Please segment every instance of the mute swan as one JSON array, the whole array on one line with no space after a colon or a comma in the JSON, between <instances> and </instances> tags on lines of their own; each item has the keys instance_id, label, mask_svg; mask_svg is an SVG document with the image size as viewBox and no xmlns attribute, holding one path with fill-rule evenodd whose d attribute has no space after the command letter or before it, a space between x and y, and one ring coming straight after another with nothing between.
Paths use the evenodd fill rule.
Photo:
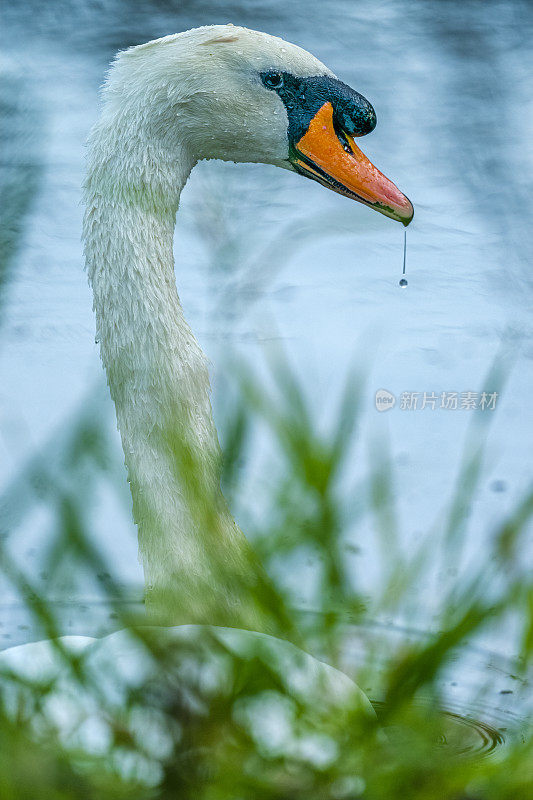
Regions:
<instances>
[{"instance_id":1,"label":"mute swan","mask_svg":"<svg viewBox=\"0 0 533 800\"><path fill-rule=\"evenodd\" d=\"M221 495L219 484L219 447L211 410L207 362L185 319L176 289L173 253L173 235L180 194L194 165L203 158L272 164L296 172L407 225L414 215L411 203L362 153L354 139L375 129L376 115L368 100L342 82L316 58L295 45L266 34L230 25L215 25L168 36L119 53L110 70L103 91L103 110L89 137L88 170L84 191L85 207L84 236L87 271L94 295L97 335L123 445L146 584L147 607L155 623L174 626L177 640L185 631L196 635L202 624L221 626L219 636L241 636L237 648L273 647L285 663L297 649L288 642L269 636L268 623L254 607L254 589L263 578ZM201 465L201 487L207 508L201 520L190 511L188 476L183 464L178 469L168 438L178 421L195 463ZM323 676L329 685L357 688L342 674L305 654L307 668ZM30 657L36 644L12 649L10 665ZM122 633L103 639L98 646L113 653L118 640L128 650ZM97 646L77 639L71 642L76 648ZM178 278L187 261L184 253L177 266ZM229 632L223 625L247 630Z\"/></svg>"}]
</instances>

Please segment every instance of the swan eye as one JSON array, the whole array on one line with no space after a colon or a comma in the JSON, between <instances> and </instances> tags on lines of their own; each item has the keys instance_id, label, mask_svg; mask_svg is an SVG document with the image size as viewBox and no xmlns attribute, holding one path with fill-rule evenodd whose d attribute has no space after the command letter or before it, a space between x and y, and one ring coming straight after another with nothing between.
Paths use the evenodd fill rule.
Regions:
<instances>
[{"instance_id":1,"label":"swan eye","mask_svg":"<svg viewBox=\"0 0 533 800\"><path fill-rule=\"evenodd\" d=\"M262 75L262 80L265 86L270 89L280 89L283 85L283 74L276 72L269 72Z\"/></svg>"}]
</instances>

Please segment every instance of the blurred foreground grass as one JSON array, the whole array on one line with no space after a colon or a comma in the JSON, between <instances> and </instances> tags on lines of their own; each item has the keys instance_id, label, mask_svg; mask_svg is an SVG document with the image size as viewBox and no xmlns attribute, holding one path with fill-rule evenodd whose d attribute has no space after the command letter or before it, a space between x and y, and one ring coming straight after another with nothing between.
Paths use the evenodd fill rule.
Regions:
<instances>
[{"instance_id":1,"label":"blurred foreground grass","mask_svg":"<svg viewBox=\"0 0 533 800\"><path fill-rule=\"evenodd\" d=\"M272 366L276 391L241 369L238 392L224 425L221 473L226 496L238 514L268 577L254 584L251 599L266 626L331 664L348 670L361 688L371 687L379 717L370 717L354 694L330 699L328 686L307 679L300 651L273 649L267 637L251 648L219 629L202 626L167 629L147 627L143 613L132 614L113 563L107 563L91 537L90 511L99 481L123 494L123 476L101 416L88 401L54 456L46 449L34 459L1 498L1 569L48 645L36 644L1 661L0 730L0 796L1 800L89 798L200 798L207 800L318 798L498 800L531 798L533 790L533 756L531 728L521 721L506 743L487 755L471 747L469 726L455 730L450 746L443 746L442 674L488 625L512 625L522 648L515 669L526 679L533 652L533 589L522 555L533 505L530 493L494 532L490 548L480 554L474 569L458 570L437 599L437 623L433 634L392 648L386 637L359 654L357 667L347 665L345 654L354 631L384 613L393 620L412 602L412 590L433 566L437 549L443 565L459 564L467 517L482 473L483 449L475 428L447 517L407 556L402 549L394 508L393 474L384 449L378 451L369 478L356 488L357 507L343 477L359 412L361 378L351 376L333 427L326 433L317 425L289 366L280 358ZM52 578L66 569L107 576L101 585L118 627L129 630L110 636L105 647L64 635L55 608L9 549L9 534L38 506L46 507L52 526L44 567ZM363 598L354 575L346 529L358 519L370 518L374 537L380 542L383 579L378 597ZM267 431L272 447L272 463L259 513L252 497L239 496L248 449L258 427ZM294 603L294 583L286 581L287 565L297 577L310 553L316 565L311 613L302 614ZM192 461L180 424L168 434L178 468L188 467L191 484L201 487L200 466ZM209 519L199 491L189 498L199 519ZM486 685L476 689L476 701L482 703Z\"/></svg>"}]
</instances>

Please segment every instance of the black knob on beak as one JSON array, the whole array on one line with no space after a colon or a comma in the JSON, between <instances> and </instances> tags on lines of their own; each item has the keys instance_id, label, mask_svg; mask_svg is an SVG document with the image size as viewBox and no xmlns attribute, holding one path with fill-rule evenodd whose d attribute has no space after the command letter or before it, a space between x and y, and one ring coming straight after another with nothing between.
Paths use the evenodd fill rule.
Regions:
<instances>
[{"instance_id":1,"label":"black knob on beak","mask_svg":"<svg viewBox=\"0 0 533 800\"><path fill-rule=\"evenodd\" d=\"M363 136L373 131L377 124L377 120L375 110L368 100L357 92L346 85L338 82L336 96L333 100L334 114L335 121L339 127L343 129L346 133L353 137Z\"/></svg>"}]
</instances>

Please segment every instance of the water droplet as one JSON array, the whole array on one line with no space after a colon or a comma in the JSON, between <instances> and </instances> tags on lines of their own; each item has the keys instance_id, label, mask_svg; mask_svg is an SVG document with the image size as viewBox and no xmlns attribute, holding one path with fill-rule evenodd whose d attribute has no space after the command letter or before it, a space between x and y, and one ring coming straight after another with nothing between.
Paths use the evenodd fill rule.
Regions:
<instances>
[{"instance_id":1,"label":"water droplet","mask_svg":"<svg viewBox=\"0 0 533 800\"><path fill-rule=\"evenodd\" d=\"M407 287L408 283L407 279L405 278L406 270L406 229L404 229L404 237L403 258L403 262L402 277L399 282L399 286L403 288Z\"/></svg>"}]
</instances>

